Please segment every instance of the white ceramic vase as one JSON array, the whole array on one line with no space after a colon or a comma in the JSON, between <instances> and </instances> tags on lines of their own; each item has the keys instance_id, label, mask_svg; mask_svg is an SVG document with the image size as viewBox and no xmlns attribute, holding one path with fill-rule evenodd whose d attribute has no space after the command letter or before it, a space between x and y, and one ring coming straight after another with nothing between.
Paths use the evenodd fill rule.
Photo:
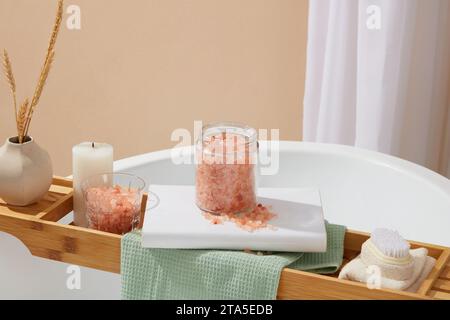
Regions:
<instances>
[{"instance_id":1,"label":"white ceramic vase","mask_svg":"<svg viewBox=\"0 0 450 320\"><path fill-rule=\"evenodd\" d=\"M27 137L25 143L21 144L17 143L17 137L7 139L4 145L0 148L0 196L8 205L15 206L26 206L34 203L40 200L47 192L52 182L52 178L53 174L51 160L48 153L36 144L31 137Z\"/></svg>"}]
</instances>

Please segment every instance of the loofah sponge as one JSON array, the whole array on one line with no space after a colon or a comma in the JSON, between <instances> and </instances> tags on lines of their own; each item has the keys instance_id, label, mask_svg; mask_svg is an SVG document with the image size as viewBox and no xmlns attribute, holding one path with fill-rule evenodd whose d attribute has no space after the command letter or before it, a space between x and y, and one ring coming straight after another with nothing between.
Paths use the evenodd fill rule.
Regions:
<instances>
[{"instance_id":1,"label":"loofah sponge","mask_svg":"<svg viewBox=\"0 0 450 320\"><path fill-rule=\"evenodd\" d=\"M385 288L410 291L413 292L417 290L422 282L429 274L436 262L434 258L428 256L428 252L426 248L421 248L410 250L410 244L396 232L388 229L377 229L372 234L370 239L363 243L360 255L356 258L348 263L341 271L339 275L339 279L345 279L367 283L374 280L373 267L375 266L380 271L378 282L380 288Z\"/></svg>"}]
</instances>

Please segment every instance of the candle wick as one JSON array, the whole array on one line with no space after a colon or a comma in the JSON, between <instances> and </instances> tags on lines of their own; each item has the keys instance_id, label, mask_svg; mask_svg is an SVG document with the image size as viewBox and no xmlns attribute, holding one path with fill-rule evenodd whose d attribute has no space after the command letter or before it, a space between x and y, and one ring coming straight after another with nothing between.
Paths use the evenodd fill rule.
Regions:
<instances>
[{"instance_id":1,"label":"candle wick","mask_svg":"<svg viewBox=\"0 0 450 320\"><path fill-rule=\"evenodd\" d=\"M92 142L92 148L95 148L95 144L96 143Z\"/></svg>"}]
</instances>

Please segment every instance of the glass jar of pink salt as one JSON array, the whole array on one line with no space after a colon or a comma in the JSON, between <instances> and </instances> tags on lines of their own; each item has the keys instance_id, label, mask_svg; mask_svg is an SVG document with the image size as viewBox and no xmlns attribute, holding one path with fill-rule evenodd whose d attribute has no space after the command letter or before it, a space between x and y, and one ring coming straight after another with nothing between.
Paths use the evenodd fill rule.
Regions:
<instances>
[{"instance_id":1,"label":"glass jar of pink salt","mask_svg":"<svg viewBox=\"0 0 450 320\"><path fill-rule=\"evenodd\" d=\"M258 150L257 134L255 129L242 124L227 122L222 122L204 126L196 145L196 198L197 206L202 210L216 215L227 214L237 214L252 211L256 206L256 167Z\"/></svg>"},{"instance_id":2,"label":"glass jar of pink salt","mask_svg":"<svg viewBox=\"0 0 450 320\"><path fill-rule=\"evenodd\" d=\"M118 173L109 173L92 176L82 183L82 190L85 202L86 214L89 228L102 231L123 235L135 229L139 226L141 211L141 207L145 183L141 178L130 174Z\"/></svg>"}]
</instances>

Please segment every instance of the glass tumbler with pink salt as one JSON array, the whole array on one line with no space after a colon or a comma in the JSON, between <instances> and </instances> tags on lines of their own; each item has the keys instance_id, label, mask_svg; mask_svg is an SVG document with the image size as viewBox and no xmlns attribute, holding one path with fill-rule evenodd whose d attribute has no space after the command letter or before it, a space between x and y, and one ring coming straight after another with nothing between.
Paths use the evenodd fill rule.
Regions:
<instances>
[{"instance_id":1,"label":"glass tumbler with pink salt","mask_svg":"<svg viewBox=\"0 0 450 320\"><path fill-rule=\"evenodd\" d=\"M141 206L145 184L144 180L134 175L122 173L108 173L92 176L82 183L82 190L86 206L86 214L89 228L122 235L135 229L139 226L140 218Z\"/></svg>"},{"instance_id":2,"label":"glass tumbler with pink salt","mask_svg":"<svg viewBox=\"0 0 450 320\"><path fill-rule=\"evenodd\" d=\"M217 215L238 214L252 211L256 206L256 168L258 148L257 134L255 129L242 124L227 122L222 122L204 126L196 145L196 198L197 206L202 210Z\"/></svg>"}]
</instances>

